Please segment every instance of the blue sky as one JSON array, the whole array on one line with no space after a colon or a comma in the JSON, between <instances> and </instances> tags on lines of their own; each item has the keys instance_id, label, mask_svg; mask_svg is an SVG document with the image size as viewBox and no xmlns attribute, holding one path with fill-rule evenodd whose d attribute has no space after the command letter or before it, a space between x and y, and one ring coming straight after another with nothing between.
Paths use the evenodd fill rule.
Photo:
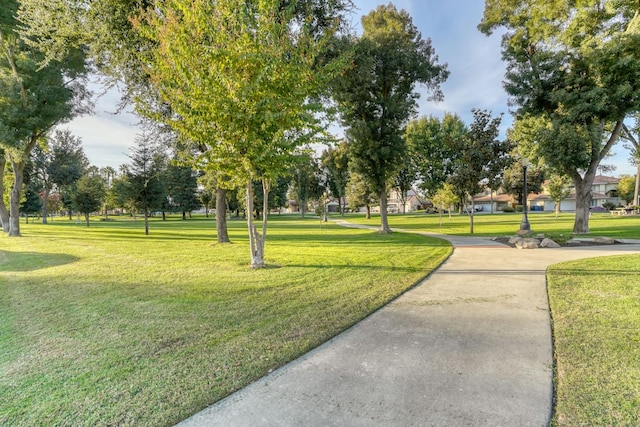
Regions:
<instances>
[{"instance_id":1,"label":"blue sky","mask_svg":"<svg viewBox=\"0 0 640 427\"><path fill-rule=\"evenodd\" d=\"M398 9L405 9L413 18L414 23L424 38L430 38L441 63L447 63L451 75L442 86L444 101L437 103L427 100L425 95L419 99L419 115L431 115L442 117L446 111L456 113L468 124L472 121L471 108L490 109L495 116L503 112L502 136L513 121L508 111L507 98L502 86L505 66L501 59L499 34L488 37L480 33L476 28L482 16L485 2L478 0L393 0ZM112 91L96 100L95 115L78 118L65 125L82 138L85 151L93 165L117 167L128 161L127 155L138 131L136 117L131 113L113 114L119 94ZM613 151L616 155L604 163L617 165L614 175L635 174L635 167L629 163L627 150L619 142ZM359 29L360 17L385 2L373 0L355 0L356 10L352 17L353 25Z\"/></svg>"}]
</instances>

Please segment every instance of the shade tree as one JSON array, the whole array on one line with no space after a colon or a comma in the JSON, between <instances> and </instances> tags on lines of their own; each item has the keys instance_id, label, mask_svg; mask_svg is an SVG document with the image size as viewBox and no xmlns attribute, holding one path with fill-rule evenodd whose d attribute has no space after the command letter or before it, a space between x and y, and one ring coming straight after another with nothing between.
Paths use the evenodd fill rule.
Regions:
<instances>
[{"instance_id":1,"label":"shade tree","mask_svg":"<svg viewBox=\"0 0 640 427\"><path fill-rule=\"evenodd\" d=\"M505 88L517 110L516 121L529 121L531 132L516 142L538 147L535 151L551 168L571 177L576 190L576 210L573 233L589 233L589 208L592 200L591 187L600 163L617 141L623 128L625 118L638 112L640 108L640 27L638 23L640 3L628 0L614 0L571 2L552 2L541 0L495 0L486 2L483 18L478 28L488 35L500 28L506 29L502 44L503 57L507 63Z\"/></svg>"},{"instance_id":2,"label":"shade tree","mask_svg":"<svg viewBox=\"0 0 640 427\"><path fill-rule=\"evenodd\" d=\"M349 70L341 75L336 83L336 96L349 143L350 160L352 169L366 179L378 196L381 213L380 232L391 233L387 218L387 194L390 186L406 158L406 144L402 136L406 123L416 112L418 93L415 88L419 85L424 85L432 100L440 100L443 96L439 85L449 76L445 65L440 64L429 39L423 39L407 12L390 4L379 6L362 18L363 32L361 36L350 41L351 63Z\"/></svg>"},{"instance_id":3,"label":"shade tree","mask_svg":"<svg viewBox=\"0 0 640 427\"><path fill-rule=\"evenodd\" d=\"M288 170L294 151L320 131L320 115L325 106L318 100L328 78L335 70L336 61L328 61L334 34L341 28L345 2L338 1L326 2L308 0L304 2L246 1L240 7L236 1L196 2L189 0L170 0L158 5L136 21L136 29L156 47L142 53L143 62L161 102L170 107L171 115L158 115L155 103L139 104L140 112L169 125L184 139L201 145L204 160L230 181L230 188L244 186L247 211L253 212L254 194L253 181L262 180L265 205L262 210L268 210L268 194L275 179ZM250 244L251 267L264 267L264 244L266 237L268 216L263 217L261 233L251 215L247 215Z\"/></svg>"},{"instance_id":4,"label":"shade tree","mask_svg":"<svg viewBox=\"0 0 640 427\"><path fill-rule=\"evenodd\" d=\"M31 44L19 33L39 24L34 21L23 23L15 20L19 2L15 0L5 0L2 6L3 12L0 16L0 104L0 146L6 159L0 166L11 165L14 177L8 218L2 218L3 224L9 222L9 236L20 236L19 215L19 201L24 179L24 168L31 152L43 136L53 127L89 110L91 106L85 84L88 70L85 63L84 51L80 47L67 49L57 57L45 61L46 54ZM0 208L0 215L5 214Z\"/></svg>"}]
</instances>

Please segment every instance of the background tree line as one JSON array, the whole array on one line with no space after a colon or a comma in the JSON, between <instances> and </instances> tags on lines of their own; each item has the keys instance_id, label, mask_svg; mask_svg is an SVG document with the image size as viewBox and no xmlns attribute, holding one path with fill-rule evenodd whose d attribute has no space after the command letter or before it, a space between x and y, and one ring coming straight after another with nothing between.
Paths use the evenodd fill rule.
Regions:
<instances>
[{"instance_id":1,"label":"background tree line","mask_svg":"<svg viewBox=\"0 0 640 427\"><path fill-rule=\"evenodd\" d=\"M168 178L156 184L163 163L211 175L219 202L241 187L246 211L269 211L270 194L288 175L299 202L313 198L316 182L339 200L360 200L366 207L376 202L381 208L381 232L390 232L386 215L387 192L392 187L407 190L414 177L429 196L446 187L466 203L481 183L495 189L515 158L528 157L536 167L571 180L578 197L574 233L587 233L591 183L602 160L621 137L637 148L637 128L624 123L640 111L640 32L638 3L630 0L574 3L503 0L488 2L479 29L487 34L504 28L503 55L509 67L504 81L517 119L505 139L498 140L499 118L486 111L474 110L473 124L461 124L454 114L440 119L424 118L414 122L420 92L434 102L444 98L440 86L450 75L428 40L416 29L408 13L390 4L376 8L362 18L362 34L355 34L348 24L351 5L348 0L249 0L239 7L236 1L194 2L187 0L138 1L124 0L6 0L0 13L0 129L1 220L5 233L19 237L20 197L34 201L33 192L23 192L23 185L40 185L46 192L48 176L25 175L28 159L39 144L46 144L53 129L92 108L86 77L95 72L108 85L121 84L125 93L122 102L131 104L148 123L175 135L176 158L172 163L139 145L132 152L132 162L111 184L137 190L121 200L148 216L162 198L165 210L174 209L187 214L193 200L176 196L158 197L164 191L180 191ZM302 159L309 145L328 139L327 124L338 119L343 124L347 143L326 152L323 161ZM263 267L268 215L257 224L253 215L247 215L252 267ZM170 178L174 181L193 179L188 172L175 169ZM303 168L316 168L322 164L320 173L299 173ZM222 222L218 226L218 238L224 242Z\"/></svg>"}]
</instances>

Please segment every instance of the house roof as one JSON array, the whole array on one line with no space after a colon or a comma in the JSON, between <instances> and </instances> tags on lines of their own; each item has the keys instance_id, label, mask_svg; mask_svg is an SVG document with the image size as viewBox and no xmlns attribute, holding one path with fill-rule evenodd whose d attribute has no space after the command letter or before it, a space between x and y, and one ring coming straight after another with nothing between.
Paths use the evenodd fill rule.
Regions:
<instances>
[{"instance_id":1,"label":"house roof","mask_svg":"<svg viewBox=\"0 0 640 427\"><path fill-rule=\"evenodd\" d=\"M605 176L601 175L597 175L594 179L593 184L615 184L619 183L619 178Z\"/></svg>"},{"instance_id":2,"label":"house roof","mask_svg":"<svg viewBox=\"0 0 640 427\"><path fill-rule=\"evenodd\" d=\"M513 200L513 196L508 194L497 194L499 195L494 195L493 198L489 195L475 196L474 199L475 202L492 202L490 201L499 202L508 202Z\"/></svg>"},{"instance_id":3,"label":"house roof","mask_svg":"<svg viewBox=\"0 0 640 427\"><path fill-rule=\"evenodd\" d=\"M551 200L550 196L547 194L542 193L540 194L531 194L528 196L528 200L533 200L531 201L540 200ZM592 193L592 198L595 199L608 199L610 198L606 194L595 192ZM562 200L574 200L576 197L575 191L574 193L572 193L567 197Z\"/></svg>"}]
</instances>

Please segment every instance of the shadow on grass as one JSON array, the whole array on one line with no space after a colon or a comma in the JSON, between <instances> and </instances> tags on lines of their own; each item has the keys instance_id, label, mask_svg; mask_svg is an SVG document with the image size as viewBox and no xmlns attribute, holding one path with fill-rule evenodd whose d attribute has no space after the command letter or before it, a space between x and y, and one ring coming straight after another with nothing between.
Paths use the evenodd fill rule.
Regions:
<instances>
[{"instance_id":1,"label":"shadow on grass","mask_svg":"<svg viewBox=\"0 0 640 427\"><path fill-rule=\"evenodd\" d=\"M15 272L22 271L31 271L68 264L77 261L78 258L67 254L51 253L25 252L0 251L0 272L6 272L11 271Z\"/></svg>"}]
</instances>

